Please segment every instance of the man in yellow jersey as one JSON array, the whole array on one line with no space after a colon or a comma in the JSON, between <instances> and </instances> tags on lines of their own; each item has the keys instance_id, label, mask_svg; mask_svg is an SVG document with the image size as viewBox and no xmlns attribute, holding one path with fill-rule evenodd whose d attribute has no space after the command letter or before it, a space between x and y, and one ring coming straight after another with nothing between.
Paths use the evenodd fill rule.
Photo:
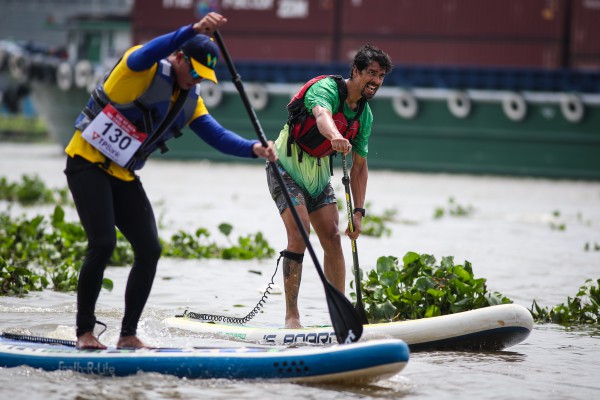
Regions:
<instances>
[{"instance_id":1,"label":"man in yellow jersey","mask_svg":"<svg viewBox=\"0 0 600 400\"><path fill-rule=\"evenodd\" d=\"M93 92L87 104L75 122L75 132L66 149L68 155L65 173L80 219L88 237L87 253L80 272L77 295L77 347L84 349L106 349L92 333L96 323L95 306L100 292L104 271L116 244L115 226L119 229L131 244L136 256L126 286L124 315L117 347L140 348L146 345L137 337L137 325L151 290L161 250L154 213L143 187L135 172L142 168L147 158L156 150L167 151L166 141L179 135L182 129L187 126L203 140L223 153L246 158L261 157L275 162L277 156L272 142L264 148L258 140L248 140L224 128L209 114L199 93L199 83L204 79L218 82L214 70L219 52L218 47L206 34L212 33L227 20L218 13L210 13L199 21L128 50L103 82Z\"/></svg>"},{"instance_id":2,"label":"man in yellow jersey","mask_svg":"<svg viewBox=\"0 0 600 400\"><path fill-rule=\"evenodd\" d=\"M344 294L345 288L345 264L338 224L339 216L335 195L331 183L331 160L329 156L335 152L346 154L352 152L352 165L350 173L351 193L356 207L353 211L354 232L345 231L351 239L356 239L361 231L368 175L367 160L368 146L373 120L373 116L367 101L373 97L383 82L385 75L391 71L393 65L388 55L374 46L365 45L356 54L350 68L350 76L347 80L337 76L320 76L312 79L303 86L288 105L288 120L275 143L279 158L277 165L285 183L285 190L289 193L307 232L314 228L324 252L324 272L329 282ZM282 253L286 305L285 328L302 327L297 303L302 270L302 264L306 245L286 202L281 188L269 164L267 168L268 186L285 226L287 234L287 248Z\"/></svg>"}]
</instances>

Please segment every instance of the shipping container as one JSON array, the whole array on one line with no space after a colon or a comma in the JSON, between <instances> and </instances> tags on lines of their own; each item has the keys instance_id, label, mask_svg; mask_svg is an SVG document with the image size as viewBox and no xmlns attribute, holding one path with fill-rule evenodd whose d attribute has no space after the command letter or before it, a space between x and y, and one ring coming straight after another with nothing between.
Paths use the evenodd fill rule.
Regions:
<instances>
[{"instance_id":1,"label":"shipping container","mask_svg":"<svg viewBox=\"0 0 600 400\"><path fill-rule=\"evenodd\" d=\"M567 0L388 0L343 0L341 29L343 35L369 35L411 39L412 38L442 40L467 39L489 41L494 39L503 40L524 40L553 41L560 40L563 34L566 11Z\"/></svg>"},{"instance_id":2,"label":"shipping container","mask_svg":"<svg viewBox=\"0 0 600 400\"><path fill-rule=\"evenodd\" d=\"M223 37L229 52L236 60L257 61L292 61L326 63L332 59L331 51L333 46L331 36L326 36L322 38L306 38L301 36L291 37L274 37L267 40L261 36L251 35L233 35L228 31L223 33Z\"/></svg>"},{"instance_id":3,"label":"shipping container","mask_svg":"<svg viewBox=\"0 0 600 400\"><path fill-rule=\"evenodd\" d=\"M300 39L300 37L311 39L318 39L326 35L330 36L334 34L336 13L334 7L335 1L329 0L227 0L207 2L198 2L190 0L146 0L135 2L133 23L137 38L141 43L156 34L164 33L189 23L194 22L210 11L216 11L221 13L229 20L223 29L223 34L231 38L242 39L250 37L267 41L277 39Z\"/></svg>"},{"instance_id":4,"label":"shipping container","mask_svg":"<svg viewBox=\"0 0 600 400\"><path fill-rule=\"evenodd\" d=\"M221 30L229 48L238 60L251 61L299 61L320 63L349 61L358 47L365 43L377 45L390 54L395 63L409 65L527 67L531 68L558 69L569 67L596 67L600 56L600 0L331 0L219 0L205 1L183 0L147 0L135 2L132 21L135 42L142 43L156 36L197 20L211 10L219 12L228 17L228 22Z\"/></svg>"},{"instance_id":5,"label":"shipping container","mask_svg":"<svg viewBox=\"0 0 600 400\"><path fill-rule=\"evenodd\" d=\"M431 41L413 40L399 41L391 39L378 38L371 41L370 43L380 48L389 54L394 64L399 65L422 65L480 67L520 67L553 69L561 66L563 51L559 44L548 43L499 41L487 42L453 41ZM365 40L342 40L342 52L348 56L353 55L359 47L369 40L368 36Z\"/></svg>"},{"instance_id":6,"label":"shipping container","mask_svg":"<svg viewBox=\"0 0 600 400\"><path fill-rule=\"evenodd\" d=\"M570 45L570 66L574 68L589 69L600 69L600 0L574 0L572 3Z\"/></svg>"}]
</instances>

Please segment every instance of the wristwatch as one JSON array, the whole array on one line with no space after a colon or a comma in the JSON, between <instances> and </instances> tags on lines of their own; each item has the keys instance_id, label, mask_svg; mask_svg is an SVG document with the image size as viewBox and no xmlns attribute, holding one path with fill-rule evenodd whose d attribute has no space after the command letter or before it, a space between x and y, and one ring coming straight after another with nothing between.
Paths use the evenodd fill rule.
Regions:
<instances>
[{"instance_id":1,"label":"wristwatch","mask_svg":"<svg viewBox=\"0 0 600 400\"><path fill-rule=\"evenodd\" d=\"M366 213L365 209L363 208L354 208L353 213L353 214L359 212L362 214L362 217L365 217Z\"/></svg>"}]
</instances>

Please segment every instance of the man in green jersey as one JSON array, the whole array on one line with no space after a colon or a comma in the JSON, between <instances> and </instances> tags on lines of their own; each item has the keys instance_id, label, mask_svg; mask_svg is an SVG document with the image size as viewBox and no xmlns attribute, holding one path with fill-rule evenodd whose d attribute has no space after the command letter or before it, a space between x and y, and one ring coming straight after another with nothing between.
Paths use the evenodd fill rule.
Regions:
<instances>
[{"instance_id":1,"label":"man in green jersey","mask_svg":"<svg viewBox=\"0 0 600 400\"><path fill-rule=\"evenodd\" d=\"M331 153L352 154L352 165L350 173L350 184L355 207L353 211L354 232L346 231L346 235L355 240L361 231L368 175L367 156L373 118L368 102L382 85L384 78L392 69L392 63L388 55L374 46L364 45L356 54L350 68L350 77L346 79L332 76L316 77L301 88L288 107L290 115L275 144L279 157L277 165L306 232L310 232L311 224L318 237L324 252L324 272L328 280L344 294L345 288L345 264L338 224L339 214L334 192L331 183ZM287 232L287 248L282 252L286 305L285 328L301 328L298 306L298 296L302 271L302 263L306 245L270 165L267 165L267 177L269 189L279 211Z\"/></svg>"}]
</instances>

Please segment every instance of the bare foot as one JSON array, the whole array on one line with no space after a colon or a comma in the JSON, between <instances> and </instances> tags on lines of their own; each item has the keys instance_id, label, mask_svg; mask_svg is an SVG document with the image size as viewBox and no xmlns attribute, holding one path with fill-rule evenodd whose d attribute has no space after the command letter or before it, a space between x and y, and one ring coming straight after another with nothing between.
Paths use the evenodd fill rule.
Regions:
<instances>
[{"instance_id":1,"label":"bare foot","mask_svg":"<svg viewBox=\"0 0 600 400\"><path fill-rule=\"evenodd\" d=\"M288 318L290 319L286 319L284 327L286 329L296 329L303 328L303 327L300 322L299 319L295 318Z\"/></svg>"},{"instance_id":2,"label":"bare foot","mask_svg":"<svg viewBox=\"0 0 600 400\"><path fill-rule=\"evenodd\" d=\"M117 344L117 348L133 348L137 349L146 348L150 348L150 347L144 344L137 336L133 335L129 336L125 336L121 337L120 338Z\"/></svg>"},{"instance_id":3,"label":"bare foot","mask_svg":"<svg viewBox=\"0 0 600 400\"><path fill-rule=\"evenodd\" d=\"M84 349L103 350L108 348L97 340L99 339L94 336L92 332L86 332L77 338L76 349Z\"/></svg>"}]
</instances>

